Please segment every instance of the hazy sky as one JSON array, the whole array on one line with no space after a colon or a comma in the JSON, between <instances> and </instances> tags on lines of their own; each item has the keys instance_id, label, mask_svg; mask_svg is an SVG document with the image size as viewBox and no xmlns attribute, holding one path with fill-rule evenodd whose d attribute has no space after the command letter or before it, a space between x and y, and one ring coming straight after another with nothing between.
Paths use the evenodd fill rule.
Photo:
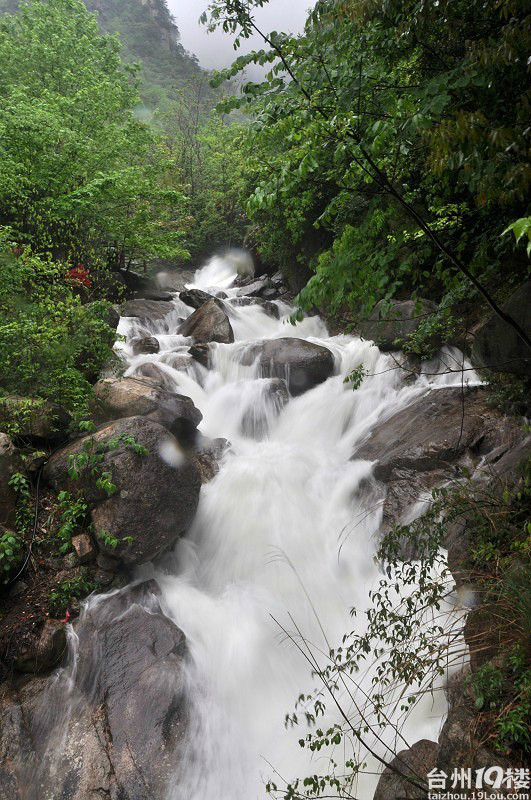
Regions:
<instances>
[{"instance_id":1,"label":"hazy sky","mask_svg":"<svg viewBox=\"0 0 531 800\"><path fill-rule=\"evenodd\" d=\"M219 31L209 35L204 26L198 24L199 17L208 5L208 0L168 0L168 5L176 20L181 36L181 42L184 47L198 57L201 66L208 69L218 69L229 65L239 55L232 47L232 37ZM255 12L257 23L267 31L275 30L295 33L302 30L308 9L312 6L312 0L270 0L269 5ZM250 45L242 45L241 53L264 46L259 38Z\"/></svg>"}]
</instances>

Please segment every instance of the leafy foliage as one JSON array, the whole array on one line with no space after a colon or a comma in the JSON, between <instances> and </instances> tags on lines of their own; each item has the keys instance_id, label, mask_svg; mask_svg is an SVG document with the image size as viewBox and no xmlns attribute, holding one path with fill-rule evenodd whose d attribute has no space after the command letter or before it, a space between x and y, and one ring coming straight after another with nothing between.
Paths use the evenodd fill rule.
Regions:
<instances>
[{"instance_id":1,"label":"leafy foliage","mask_svg":"<svg viewBox=\"0 0 531 800\"><path fill-rule=\"evenodd\" d=\"M263 33L265 49L238 58L214 83L231 78L251 63L272 65L262 84L246 83L241 96L227 99L224 109L243 108L251 115L247 197L259 249L267 259L306 277L304 268L309 264L314 274L298 298L304 307L316 306L335 312L346 306L362 317L379 299L424 293L448 306L464 299L478 308L478 285L502 296L526 274L525 260L502 232L514 223L518 240L531 178L526 142L529 101L527 60L529 20L524 3L450 0L437 4L375 0L319 0L308 18L303 36L295 37L276 32ZM214 0L206 21L235 35L235 46L258 30L253 10L264 5L264 0L247 4L229 0Z\"/></svg>"},{"instance_id":2,"label":"leafy foliage","mask_svg":"<svg viewBox=\"0 0 531 800\"><path fill-rule=\"evenodd\" d=\"M33 0L21 6L19 13L0 17L0 139L0 224L11 227L16 242L31 245L35 250L85 262L109 250L133 257L185 255L180 218L186 200L171 171L171 163L153 131L135 118L134 110L139 100L134 68L122 64L118 38L99 34L96 18L88 12L81 0Z\"/></svg>"},{"instance_id":3,"label":"leafy foliage","mask_svg":"<svg viewBox=\"0 0 531 800\"><path fill-rule=\"evenodd\" d=\"M0 229L0 395L13 395L27 398L27 413L37 409L44 399L52 401L79 418L85 414L91 374L97 374L109 356L116 334L105 321L108 307L106 301L84 305L79 291L70 284L65 266L34 254L28 249L17 255L11 231ZM4 423L13 433L17 433L17 414L25 413L18 403L11 420L4 419Z\"/></svg>"}]
</instances>

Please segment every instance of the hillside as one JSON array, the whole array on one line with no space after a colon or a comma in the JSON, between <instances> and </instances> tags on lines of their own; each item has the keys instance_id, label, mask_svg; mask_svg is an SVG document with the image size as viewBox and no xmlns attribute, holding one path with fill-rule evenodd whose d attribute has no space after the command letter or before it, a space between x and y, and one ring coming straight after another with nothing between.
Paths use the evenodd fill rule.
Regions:
<instances>
[{"instance_id":1,"label":"hillside","mask_svg":"<svg viewBox=\"0 0 531 800\"><path fill-rule=\"evenodd\" d=\"M126 61L140 63L143 87L142 95L148 105L158 105L175 97L176 92L188 83L194 76L198 76L202 71L195 57L186 51L180 41L180 34L177 26L167 7L166 0L85 0L85 4L89 10L98 13L101 31L109 33L118 33L123 45L123 56ZM18 0L0 0L0 11L14 12L19 4Z\"/></svg>"}]
</instances>

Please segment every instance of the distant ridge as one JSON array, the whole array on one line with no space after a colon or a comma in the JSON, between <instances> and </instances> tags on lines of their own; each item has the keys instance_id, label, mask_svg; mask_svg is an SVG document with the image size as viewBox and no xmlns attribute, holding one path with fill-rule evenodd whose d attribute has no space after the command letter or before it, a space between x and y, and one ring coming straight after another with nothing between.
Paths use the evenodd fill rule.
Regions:
<instances>
[{"instance_id":1,"label":"distant ridge","mask_svg":"<svg viewBox=\"0 0 531 800\"><path fill-rule=\"evenodd\" d=\"M102 33L118 33L123 45L123 59L129 62L140 62L142 69L142 95L147 104L157 106L163 104L166 100L175 99L177 92L194 78L204 74L195 56L187 52L181 43L179 29L167 6L166 0L83 0L90 11L97 12ZM16 12L20 0L0 0L0 12Z\"/></svg>"}]
</instances>

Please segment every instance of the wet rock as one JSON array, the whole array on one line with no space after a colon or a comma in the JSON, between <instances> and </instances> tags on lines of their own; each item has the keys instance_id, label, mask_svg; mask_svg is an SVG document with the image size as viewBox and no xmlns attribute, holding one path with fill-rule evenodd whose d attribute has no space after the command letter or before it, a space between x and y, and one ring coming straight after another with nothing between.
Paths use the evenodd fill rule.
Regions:
<instances>
[{"instance_id":1,"label":"wet rock","mask_svg":"<svg viewBox=\"0 0 531 800\"><path fill-rule=\"evenodd\" d=\"M170 301L159 301L139 299L137 300L128 300L122 307L122 315L128 317L135 317L144 322L149 322L163 319L175 310L175 306Z\"/></svg>"},{"instance_id":2,"label":"wet rock","mask_svg":"<svg viewBox=\"0 0 531 800\"><path fill-rule=\"evenodd\" d=\"M93 561L96 556L96 552L90 536L85 533L76 535L72 539L72 546L80 564L85 564Z\"/></svg>"},{"instance_id":3,"label":"wet rock","mask_svg":"<svg viewBox=\"0 0 531 800\"><path fill-rule=\"evenodd\" d=\"M13 474L23 470L23 462L20 454L7 434L0 432L0 524L9 527L14 526L16 519L17 494L13 488L9 486L9 482Z\"/></svg>"},{"instance_id":4,"label":"wet rock","mask_svg":"<svg viewBox=\"0 0 531 800\"><path fill-rule=\"evenodd\" d=\"M57 490L83 490L91 509L91 519L98 536L98 546L101 551L129 567L149 561L168 548L187 530L196 513L201 483L198 469L182 452L176 439L164 427L144 417L135 416L108 424L91 435L72 443L53 455L47 463L44 473L46 481ZM136 443L147 449L147 455L138 454L130 447L123 445L104 453L102 462L97 466L100 472L109 471L118 490L110 498L98 487L91 469L83 472L77 481L72 481L68 473L69 464L68 457L82 451L84 444L101 443L118 439L122 436L133 436ZM175 453L182 454L179 460L171 456Z\"/></svg>"},{"instance_id":5,"label":"wet rock","mask_svg":"<svg viewBox=\"0 0 531 800\"><path fill-rule=\"evenodd\" d=\"M272 288L272 284L270 280L266 275L244 284L238 293L239 296L246 295L244 296L257 297L262 296L265 290Z\"/></svg>"},{"instance_id":6,"label":"wet rock","mask_svg":"<svg viewBox=\"0 0 531 800\"><path fill-rule=\"evenodd\" d=\"M471 356L473 365L480 367L487 367L495 371L506 372L522 375L531 376L531 353L525 344L514 330L496 315L493 314L475 336ZM531 339L531 281L527 281L523 286L519 287L502 307L505 312L517 322L527 335Z\"/></svg>"},{"instance_id":7,"label":"wet rock","mask_svg":"<svg viewBox=\"0 0 531 800\"><path fill-rule=\"evenodd\" d=\"M382 351L396 351L401 349L407 337L416 332L423 321L437 310L436 304L420 298L418 302L413 300L392 302L388 311L383 300L376 304L368 319L361 326L361 334L365 339L374 341ZM432 343L437 346L442 346L442 341Z\"/></svg>"},{"instance_id":8,"label":"wet rock","mask_svg":"<svg viewBox=\"0 0 531 800\"><path fill-rule=\"evenodd\" d=\"M190 289L180 292L179 299L187 305L195 309L198 309L208 301L213 299L213 295L198 289Z\"/></svg>"},{"instance_id":9,"label":"wet rock","mask_svg":"<svg viewBox=\"0 0 531 800\"><path fill-rule=\"evenodd\" d=\"M422 800L426 800L428 787L427 775L435 766L437 762L438 743L425 739L417 742L409 749L403 750L392 760L390 766L385 769L380 778L374 796L374 800ZM413 785L412 781L417 784Z\"/></svg>"},{"instance_id":10,"label":"wet rock","mask_svg":"<svg viewBox=\"0 0 531 800\"><path fill-rule=\"evenodd\" d=\"M0 400L0 426L4 420L16 420L17 436L23 438L50 441L56 441L66 437L71 420L70 414L57 403L28 398L15 395L11 395Z\"/></svg>"},{"instance_id":11,"label":"wet rock","mask_svg":"<svg viewBox=\"0 0 531 800\"><path fill-rule=\"evenodd\" d=\"M385 419L374 427L370 436L354 453L353 459L375 461L374 477L386 485L386 497L384 502L382 532L389 530L396 522L408 522L404 515L421 496L429 497L432 489L461 476L463 467L472 474L481 457L494 452L502 453L513 446L518 436L519 420L508 420L485 404L485 390L478 388L462 391L460 387L433 390L389 418ZM459 585L467 579L458 566L465 557L468 547L465 521L455 520L445 528L450 568ZM402 555L405 559L418 556L414 542L404 542Z\"/></svg>"},{"instance_id":12,"label":"wet rock","mask_svg":"<svg viewBox=\"0 0 531 800\"><path fill-rule=\"evenodd\" d=\"M151 336L142 338L134 339L131 342L134 355L158 353L160 348L157 338Z\"/></svg>"},{"instance_id":13,"label":"wet rock","mask_svg":"<svg viewBox=\"0 0 531 800\"><path fill-rule=\"evenodd\" d=\"M400 478L402 470L425 472L438 469L454 463L468 449L478 448L486 433L489 417L494 425L494 415L485 407L483 394L475 389L463 391L458 387L453 388L433 390L397 413L374 427L369 438L355 453L355 459L378 461L373 473L378 480L387 481L395 477Z\"/></svg>"},{"instance_id":14,"label":"wet rock","mask_svg":"<svg viewBox=\"0 0 531 800\"><path fill-rule=\"evenodd\" d=\"M234 340L234 334L228 317L224 310L217 304L223 302L212 299L205 303L198 309L179 327L178 332L180 335L193 338L198 343L207 343L211 342L226 343L232 343Z\"/></svg>"},{"instance_id":15,"label":"wet rock","mask_svg":"<svg viewBox=\"0 0 531 800\"><path fill-rule=\"evenodd\" d=\"M131 376L145 381L168 393L173 393L175 389L175 383L172 377L158 365L154 363L144 363L137 366Z\"/></svg>"},{"instance_id":16,"label":"wet rock","mask_svg":"<svg viewBox=\"0 0 531 800\"><path fill-rule=\"evenodd\" d=\"M245 365L251 365L258 359L262 376L282 378L286 380L291 395L299 395L325 381L334 371L334 358L332 352L325 347L303 340L295 338L282 338L258 342L249 346L243 355L241 363Z\"/></svg>"},{"instance_id":17,"label":"wet rock","mask_svg":"<svg viewBox=\"0 0 531 800\"><path fill-rule=\"evenodd\" d=\"M62 659L66 649L66 643L65 624L57 620L50 619L45 622L38 638L34 643L20 652L16 658L15 665L19 671L29 673L38 673L53 667Z\"/></svg>"},{"instance_id":18,"label":"wet rock","mask_svg":"<svg viewBox=\"0 0 531 800\"><path fill-rule=\"evenodd\" d=\"M203 437L201 444L188 455L199 470L201 477L201 483L204 484L212 480L219 471L219 464L226 451L230 448L230 444L226 439L218 438L213 440Z\"/></svg>"},{"instance_id":19,"label":"wet rock","mask_svg":"<svg viewBox=\"0 0 531 800\"><path fill-rule=\"evenodd\" d=\"M158 586L151 581L114 594L83 615L75 626L79 647L76 672L68 671L52 682L38 679L29 682L19 691L5 689L0 700L0 784L5 797L29 800L87 800L91 798L142 800L165 797L176 765L183 754L183 744L189 716L185 702L183 664L187 651L184 634L161 612Z\"/></svg>"},{"instance_id":20,"label":"wet rock","mask_svg":"<svg viewBox=\"0 0 531 800\"><path fill-rule=\"evenodd\" d=\"M189 442L194 440L197 428L202 419L202 415L190 398L132 378L109 378L99 381L94 388L95 400L92 405L93 420L100 424L127 417L144 416L164 426L181 441Z\"/></svg>"},{"instance_id":21,"label":"wet rock","mask_svg":"<svg viewBox=\"0 0 531 800\"><path fill-rule=\"evenodd\" d=\"M189 351L192 358L207 369L210 368L210 348L208 344L196 344L191 347Z\"/></svg>"},{"instance_id":22,"label":"wet rock","mask_svg":"<svg viewBox=\"0 0 531 800\"><path fill-rule=\"evenodd\" d=\"M261 293L261 298L266 301L270 301L275 299L278 295L278 290L272 286L271 288L265 288Z\"/></svg>"},{"instance_id":23,"label":"wet rock","mask_svg":"<svg viewBox=\"0 0 531 800\"><path fill-rule=\"evenodd\" d=\"M263 310L266 313L270 316L276 319L280 319L280 309L276 303L256 297L241 296L233 298L229 301L232 306L242 306L259 305Z\"/></svg>"}]
</instances>

